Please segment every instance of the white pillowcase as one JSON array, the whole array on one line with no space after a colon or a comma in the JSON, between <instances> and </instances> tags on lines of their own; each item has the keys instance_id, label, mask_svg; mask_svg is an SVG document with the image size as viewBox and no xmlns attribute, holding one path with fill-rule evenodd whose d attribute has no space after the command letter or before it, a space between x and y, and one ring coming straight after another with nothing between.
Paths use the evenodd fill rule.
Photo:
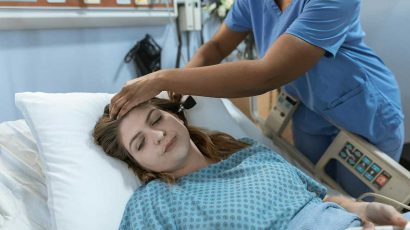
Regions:
<instances>
[{"instance_id":1,"label":"white pillowcase","mask_svg":"<svg viewBox=\"0 0 410 230\"><path fill-rule=\"evenodd\" d=\"M139 183L132 171L128 169L125 163L107 156L99 147L93 144L92 131L97 120L102 114L104 106L108 104L112 95L106 94L82 93L60 94L30 93L17 93L16 98L16 104L23 114L37 142L44 168L48 193L48 205L50 212L52 229L118 229L126 203L133 192L137 187Z\"/></svg>"},{"instance_id":2,"label":"white pillowcase","mask_svg":"<svg viewBox=\"0 0 410 230\"><path fill-rule=\"evenodd\" d=\"M41 160L44 166L48 195L48 204L51 216L52 229L117 229L121 220L125 205L135 189L140 185L137 178L125 163L107 156L102 149L94 144L92 136L92 131L97 120L102 115L104 106L109 103L112 95L100 93L76 93L58 94L36 93L17 93L16 98L16 104L23 114L36 140L40 153ZM229 114L221 100L202 97L195 97L197 104L187 115L188 119L192 124L214 130L219 130L229 133L237 138L248 136Z\"/></svg>"}]
</instances>

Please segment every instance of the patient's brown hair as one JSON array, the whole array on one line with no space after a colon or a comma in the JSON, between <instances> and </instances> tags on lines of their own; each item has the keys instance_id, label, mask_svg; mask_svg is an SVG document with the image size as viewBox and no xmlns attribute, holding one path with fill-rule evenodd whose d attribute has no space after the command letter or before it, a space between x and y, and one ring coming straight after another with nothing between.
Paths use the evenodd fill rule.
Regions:
<instances>
[{"instance_id":1,"label":"patient's brown hair","mask_svg":"<svg viewBox=\"0 0 410 230\"><path fill-rule=\"evenodd\" d=\"M189 125L183 112L178 112L180 105L179 99L176 101L172 101L165 99L153 98L145 103L143 103L156 107L161 110L174 114L183 121L188 130L190 137L205 157L213 161L219 161L225 159L235 152L243 148L249 145L235 139L231 136L225 133L219 132L213 132ZM97 122L94 128L93 135L95 143L101 146L108 155L126 162L138 177L142 183L146 183L154 179L160 179L168 183L175 183L175 178L165 173L154 172L143 167L131 156L121 143L120 139L119 126L122 119L111 120L109 116L109 105L107 105L102 116Z\"/></svg>"}]
</instances>

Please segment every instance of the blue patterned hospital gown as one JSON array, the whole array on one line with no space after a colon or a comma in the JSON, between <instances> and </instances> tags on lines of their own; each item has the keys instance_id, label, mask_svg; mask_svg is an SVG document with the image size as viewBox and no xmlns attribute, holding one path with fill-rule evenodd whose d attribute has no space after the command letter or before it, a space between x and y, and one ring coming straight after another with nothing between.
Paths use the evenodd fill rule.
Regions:
<instances>
[{"instance_id":1,"label":"blue patterned hospital gown","mask_svg":"<svg viewBox=\"0 0 410 230\"><path fill-rule=\"evenodd\" d=\"M169 185L158 180L153 181L138 188L128 202L121 222L120 229L286 229L292 218L306 206L316 206L324 203L322 201L327 189L291 165L279 155L268 148L249 139L245 138L241 140L253 145L235 153L226 159L183 177L175 185ZM298 216L303 221L304 217Z\"/></svg>"}]
</instances>

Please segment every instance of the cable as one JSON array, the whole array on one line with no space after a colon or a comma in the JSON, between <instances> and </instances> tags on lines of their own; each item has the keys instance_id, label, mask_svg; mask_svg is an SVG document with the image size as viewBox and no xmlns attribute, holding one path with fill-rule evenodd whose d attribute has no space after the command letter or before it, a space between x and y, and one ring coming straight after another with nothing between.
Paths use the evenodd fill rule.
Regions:
<instances>
[{"instance_id":1,"label":"cable","mask_svg":"<svg viewBox=\"0 0 410 230\"><path fill-rule=\"evenodd\" d=\"M200 36L200 45L201 47L204 43L204 41L203 28L202 26L200 32L199 30Z\"/></svg>"},{"instance_id":2,"label":"cable","mask_svg":"<svg viewBox=\"0 0 410 230\"><path fill-rule=\"evenodd\" d=\"M176 19L176 29L178 41L177 54L175 68L179 68L180 67L181 51L182 41L180 32L179 21L180 21L179 18L179 14ZM178 10L178 6L177 4L177 8Z\"/></svg>"},{"instance_id":3,"label":"cable","mask_svg":"<svg viewBox=\"0 0 410 230\"><path fill-rule=\"evenodd\" d=\"M190 39L190 32L188 31L185 32L186 37L187 53L187 61L189 61L190 57L190 41L189 43Z\"/></svg>"},{"instance_id":4,"label":"cable","mask_svg":"<svg viewBox=\"0 0 410 230\"><path fill-rule=\"evenodd\" d=\"M369 197L373 197L378 198L399 206L402 208L409 210L410 210L410 206L404 204L391 198L378 194L369 192L367 192L358 197L357 200L363 201L364 198Z\"/></svg>"}]
</instances>

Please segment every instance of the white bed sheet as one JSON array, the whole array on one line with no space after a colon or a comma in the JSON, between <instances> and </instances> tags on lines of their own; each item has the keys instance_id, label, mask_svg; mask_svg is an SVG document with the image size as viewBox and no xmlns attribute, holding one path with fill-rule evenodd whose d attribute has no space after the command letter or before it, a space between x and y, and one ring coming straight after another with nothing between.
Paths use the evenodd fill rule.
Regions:
<instances>
[{"instance_id":1,"label":"white bed sheet","mask_svg":"<svg viewBox=\"0 0 410 230\"><path fill-rule=\"evenodd\" d=\"M23 230L28 229L32 230L41 229L49 229L49 217L46 199L47 193L44 176L42 172L40 163L38 159L38 152L35 142L27 125L24 120L18 120L16 121L4 122L0 124L0 229Z\"/></svg>"}]
</instances>

